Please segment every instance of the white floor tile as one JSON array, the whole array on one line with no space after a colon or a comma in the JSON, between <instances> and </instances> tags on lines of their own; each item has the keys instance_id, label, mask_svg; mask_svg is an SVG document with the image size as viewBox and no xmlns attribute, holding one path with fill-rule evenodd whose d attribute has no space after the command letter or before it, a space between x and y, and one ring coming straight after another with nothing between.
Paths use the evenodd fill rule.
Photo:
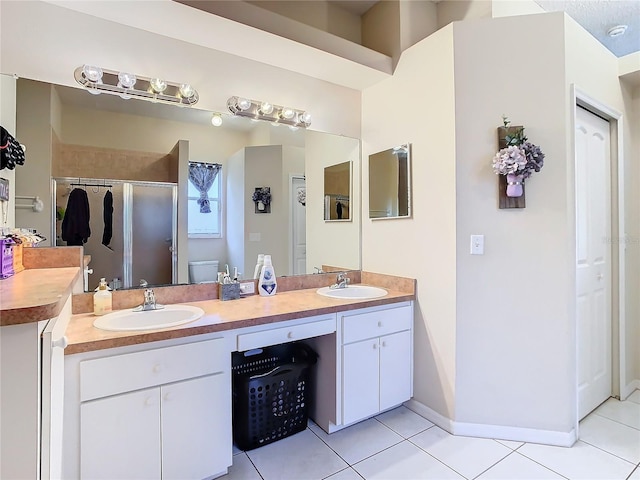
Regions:
<instances>
[{"instance_id":1,"label":"white floor tile","mask_svg":"<svg viewBox=\"0 0 640 480\"><path fill-rule=\"evenodd\" d=\"M343 470L337 473L326 478L325 480L362 480L362 478L353 468L349 467L349 468Z\"/></svg>"},{"instance_id":2,"label":"white floor tile","mask_svg":"<svg viewBox=\"0 0 640 480\"><path fill-rule=\"evenodd\" d=\"M515 450L524 445L524 442L497 439L495 440L513 450Z\"/></svg>"},{"instance_id":3,"label":"white floor tile","mask_svg":"<svg viewBox=\"0 0 640 480\"><path fill-rule=\"evenodd\" d=\"M579 434L580 440L599 448L637 465L640 461L640 431L609 419L598 415L590 415L581 422Z\"/></svg>"},{"instance_id":4,"label":"white floor tile","mask_svg":"<svg viewBox=\"0 0 640 480\"><path fill-rule=\"evenodd\" d=\"M246 452L249 457L265 480L316 480L324 478L349 466L341 459L311 431L307 429L302 432L257 449Z\"/></svg>"},{"instance_id":5,"label":"white floor tile","mask_svg":"<svg viewBox=\"0 0 640 480\"><path fill-rule=\"evenodd\" d=\"M571 448L533 444L524 444L517 452L572 480L588 479L593 480L597 479L608 480L626 479L635 466L628 462L588 444L578 440Z\"/></svg>"},{"instance_id":6,"label":"white floor tile","mask_svg":"<svg viewBox=\"0 0 640 480\"><path fill-rule=\"evenodd\" d=\"M228 474L219 478L222 480L261 480L261 476L251 462L246 454L242 452L233 456L233 463L229 470Z\"/></svg>"},{"instance_id":7,"label":"white floor tile","mask_svg":"<svg viewBox=\"0 0 640 480\"><path fill-rule=\"evenodd\" d=\"M405 438L408 438L433 426L434 424L423 417L403 406L384 413L374 418L383 423L397 433Z\"/></svg>"},{"instance_id":8,"label":"white floor tile","mask_svg":"<svg viewBox=\"0 0 640 480\"><path fill-rule=\"evenodd\" d=\"M461 476L408 441L405 441L356 464L353 468L367 480L399 480L442 479L463 479Z\"/></svg>"},{"instance_id":9,"label":"white floor tile","mask_svg":"<svg viewBox=\"0 0 640 480\"><path fill-rule=\"evenodd\" d=\"M621 401L611 398L594 411L595 414L602 416L626 425L640 430L640 404L629 401Z\"/></svg>"},{"instance_id":10,"label":"white floor tile","mask_svg":"<svg viewBox=\"0 0 640 480\"><path fill-rule=\"evenodd\" d=\"M628 478L628 480L640 480L640 466L634 470L634 471Z\"/></svg>"},{"instance_id":11,"label":"white floor tile","mask_svg":"<svg viewBox=\"0 0 640 480\"><path fill-rule=\"evenodd\" d=\"M625 400L634 402L640 404L640 390L636 390Z\"/></svg>"},{"instance_id":12,"label":"white floor tile","mask_svg":"<svg viewBox=\"0 0 640 480\"><path fill-rule=\"evenodd\" d=\"M404 440L402 437L381 423L374 419L370 419L329 435L316 425L309 426L313 431L317 435L346 461L352 465L387 448Z\"/></svg>"},{"instance_id":13,"label":"white floor tile","mask_svg":"<svg viewBox=\"0 0 640 480\"><path fill-rule=\"evenodd\" d=\"M452 435L435 426L411 438L410 441L418 446L465 477L470 478L475 477L511 453L511 449L491 439L475 438Z\"/></svg>"},{"instance_id":14,"label":"white floor tile","mask_svg":"<svg viewBox=\"0 0 640 480\"><path fill-rule=\"evenodd\" d=\"M482 474L476 479L490 480L512 480L516 479L521 480L533 480L562 479L562 476L548 469L516 452L514 452Z\"/></svg>"}]
</instances>

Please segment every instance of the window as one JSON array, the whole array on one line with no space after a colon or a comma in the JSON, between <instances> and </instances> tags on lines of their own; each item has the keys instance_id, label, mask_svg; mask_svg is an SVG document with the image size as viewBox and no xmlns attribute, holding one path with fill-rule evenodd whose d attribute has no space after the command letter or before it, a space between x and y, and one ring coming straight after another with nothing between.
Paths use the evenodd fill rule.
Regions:
<instances>
[{"instance_id":1,"label":"window","mask_svg":"<svg viewBox=\"0 0 640 480\"><path fill-rule=\"evenodd\" d=\"M197 202L200 197L199 190L188 180L188 236L192 238L221 238L221 232L221 170L216 177L211 187L207 192L210 204L211 213L200 213L200 206Z\"/></svg>"}]
</instances>

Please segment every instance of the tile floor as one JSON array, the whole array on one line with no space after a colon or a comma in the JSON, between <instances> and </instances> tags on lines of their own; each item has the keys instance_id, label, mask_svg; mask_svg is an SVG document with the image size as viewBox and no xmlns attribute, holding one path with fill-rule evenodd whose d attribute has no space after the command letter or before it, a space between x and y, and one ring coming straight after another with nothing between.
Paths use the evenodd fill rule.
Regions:
<instances>
[{"instance_id":1,"label":"tile floor","mask_svg":"<svg viewBox=\"0 0 640 480\"><path fill-rule=\"evenodd\" d=\"M640 390L636 390L625 402L609 399L581 422L579 441L571 448L557 447L517 442L453 436L403 406L330 435L311 422L305 431L266 446L246 452L234 449L233 465L224 480L365 480L472 479L573 479L640 480Z\"/></svg>"}]
</instances>

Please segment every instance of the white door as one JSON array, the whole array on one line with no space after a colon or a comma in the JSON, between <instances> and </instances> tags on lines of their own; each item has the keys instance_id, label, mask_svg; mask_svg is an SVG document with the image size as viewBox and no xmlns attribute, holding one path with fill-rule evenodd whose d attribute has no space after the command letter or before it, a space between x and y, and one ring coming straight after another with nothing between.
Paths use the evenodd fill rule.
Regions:
<instances>
[{"instance_id":1,"label":"white door","mask_svg":"<svg viewBox=\"0 0 640 480\"><path fill-rule=\"evenodd\" d=\"M225 384L229 377L218 373L161 387L162 401L161 407L162 451L162 480L199 480L225 471L232 462L231 425L229 417L231 411L230 396L220 393L230 386Z\"/></svg>"},{"instance_id":2,"label":"white door","mask_svg":"<svg viewBox=\"0 0 640 480\"><path fill-rule=\"evenodd\" d=\"M81 478L95 480L131 480L159 480L161 476L160 388L152 388L81 403Z\"/></svg>"},{"instance_id":3,"label":"white door","mask_svg":"<svg viewBox=\"0 0 640 480\"><path fill-rule=\"evenodd\" d=\"M579 419L583 418L611 395L612 382L611 319L611 231L610 144L609 123L584 109L577 108L575 137L576 157L576 251L577 303L578 407Z\"/></svg>"},{"instance_id":4,"label":"white door","mask_svg":"<svg viewBox=\"0 0 640 480\"><path fill-rule=\"evenodd\" d=\"M348 424L366 418L379 412L379 338L366 340L342 346L343 357L342 362L342 405L343 413L342 424Z\"/></svg>"},{"instance_id":5,"label":"white door","mask_svg":"<svg viewBox=\"0 0 640 480\"><path fill-rule=\"evenodd\" d=\"M307 273L306 264L306 207L298 201L298 192L302 191L306 191L305 180L303 177L292 177L292 220L291 229L292 227L292 266L293 270L292 274L303 274Z\"/></svg>"},{"instance_id":6,"label":"white door","mask_svg":"<svg viewBox=\"0 0 640 480\"><path fill-rule=\"evenodd\" d=\"M405 331L385 336L380 338L380 411L399 405L403 402L411 399L412 372L410 367L412 359L411 338L411 331Z\"/></svg>"}]
</instances>

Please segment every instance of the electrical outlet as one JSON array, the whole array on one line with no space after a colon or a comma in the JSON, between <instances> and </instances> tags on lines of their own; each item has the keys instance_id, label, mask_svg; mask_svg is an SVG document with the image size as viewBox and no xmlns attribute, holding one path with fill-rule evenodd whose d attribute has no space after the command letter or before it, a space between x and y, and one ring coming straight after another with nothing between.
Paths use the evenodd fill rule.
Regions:
<instances>
[{"instance_id":1,"label":"electrical outlet","mask_svg":"<svg viewBox=\"0 0 640 480\"><path fill-rule=\"evenodd\" d=\"M255 283L253 282L241 282L240 285L240 291L241 295L244 295L255 294Z\"/></svg>"}]
</instances>

